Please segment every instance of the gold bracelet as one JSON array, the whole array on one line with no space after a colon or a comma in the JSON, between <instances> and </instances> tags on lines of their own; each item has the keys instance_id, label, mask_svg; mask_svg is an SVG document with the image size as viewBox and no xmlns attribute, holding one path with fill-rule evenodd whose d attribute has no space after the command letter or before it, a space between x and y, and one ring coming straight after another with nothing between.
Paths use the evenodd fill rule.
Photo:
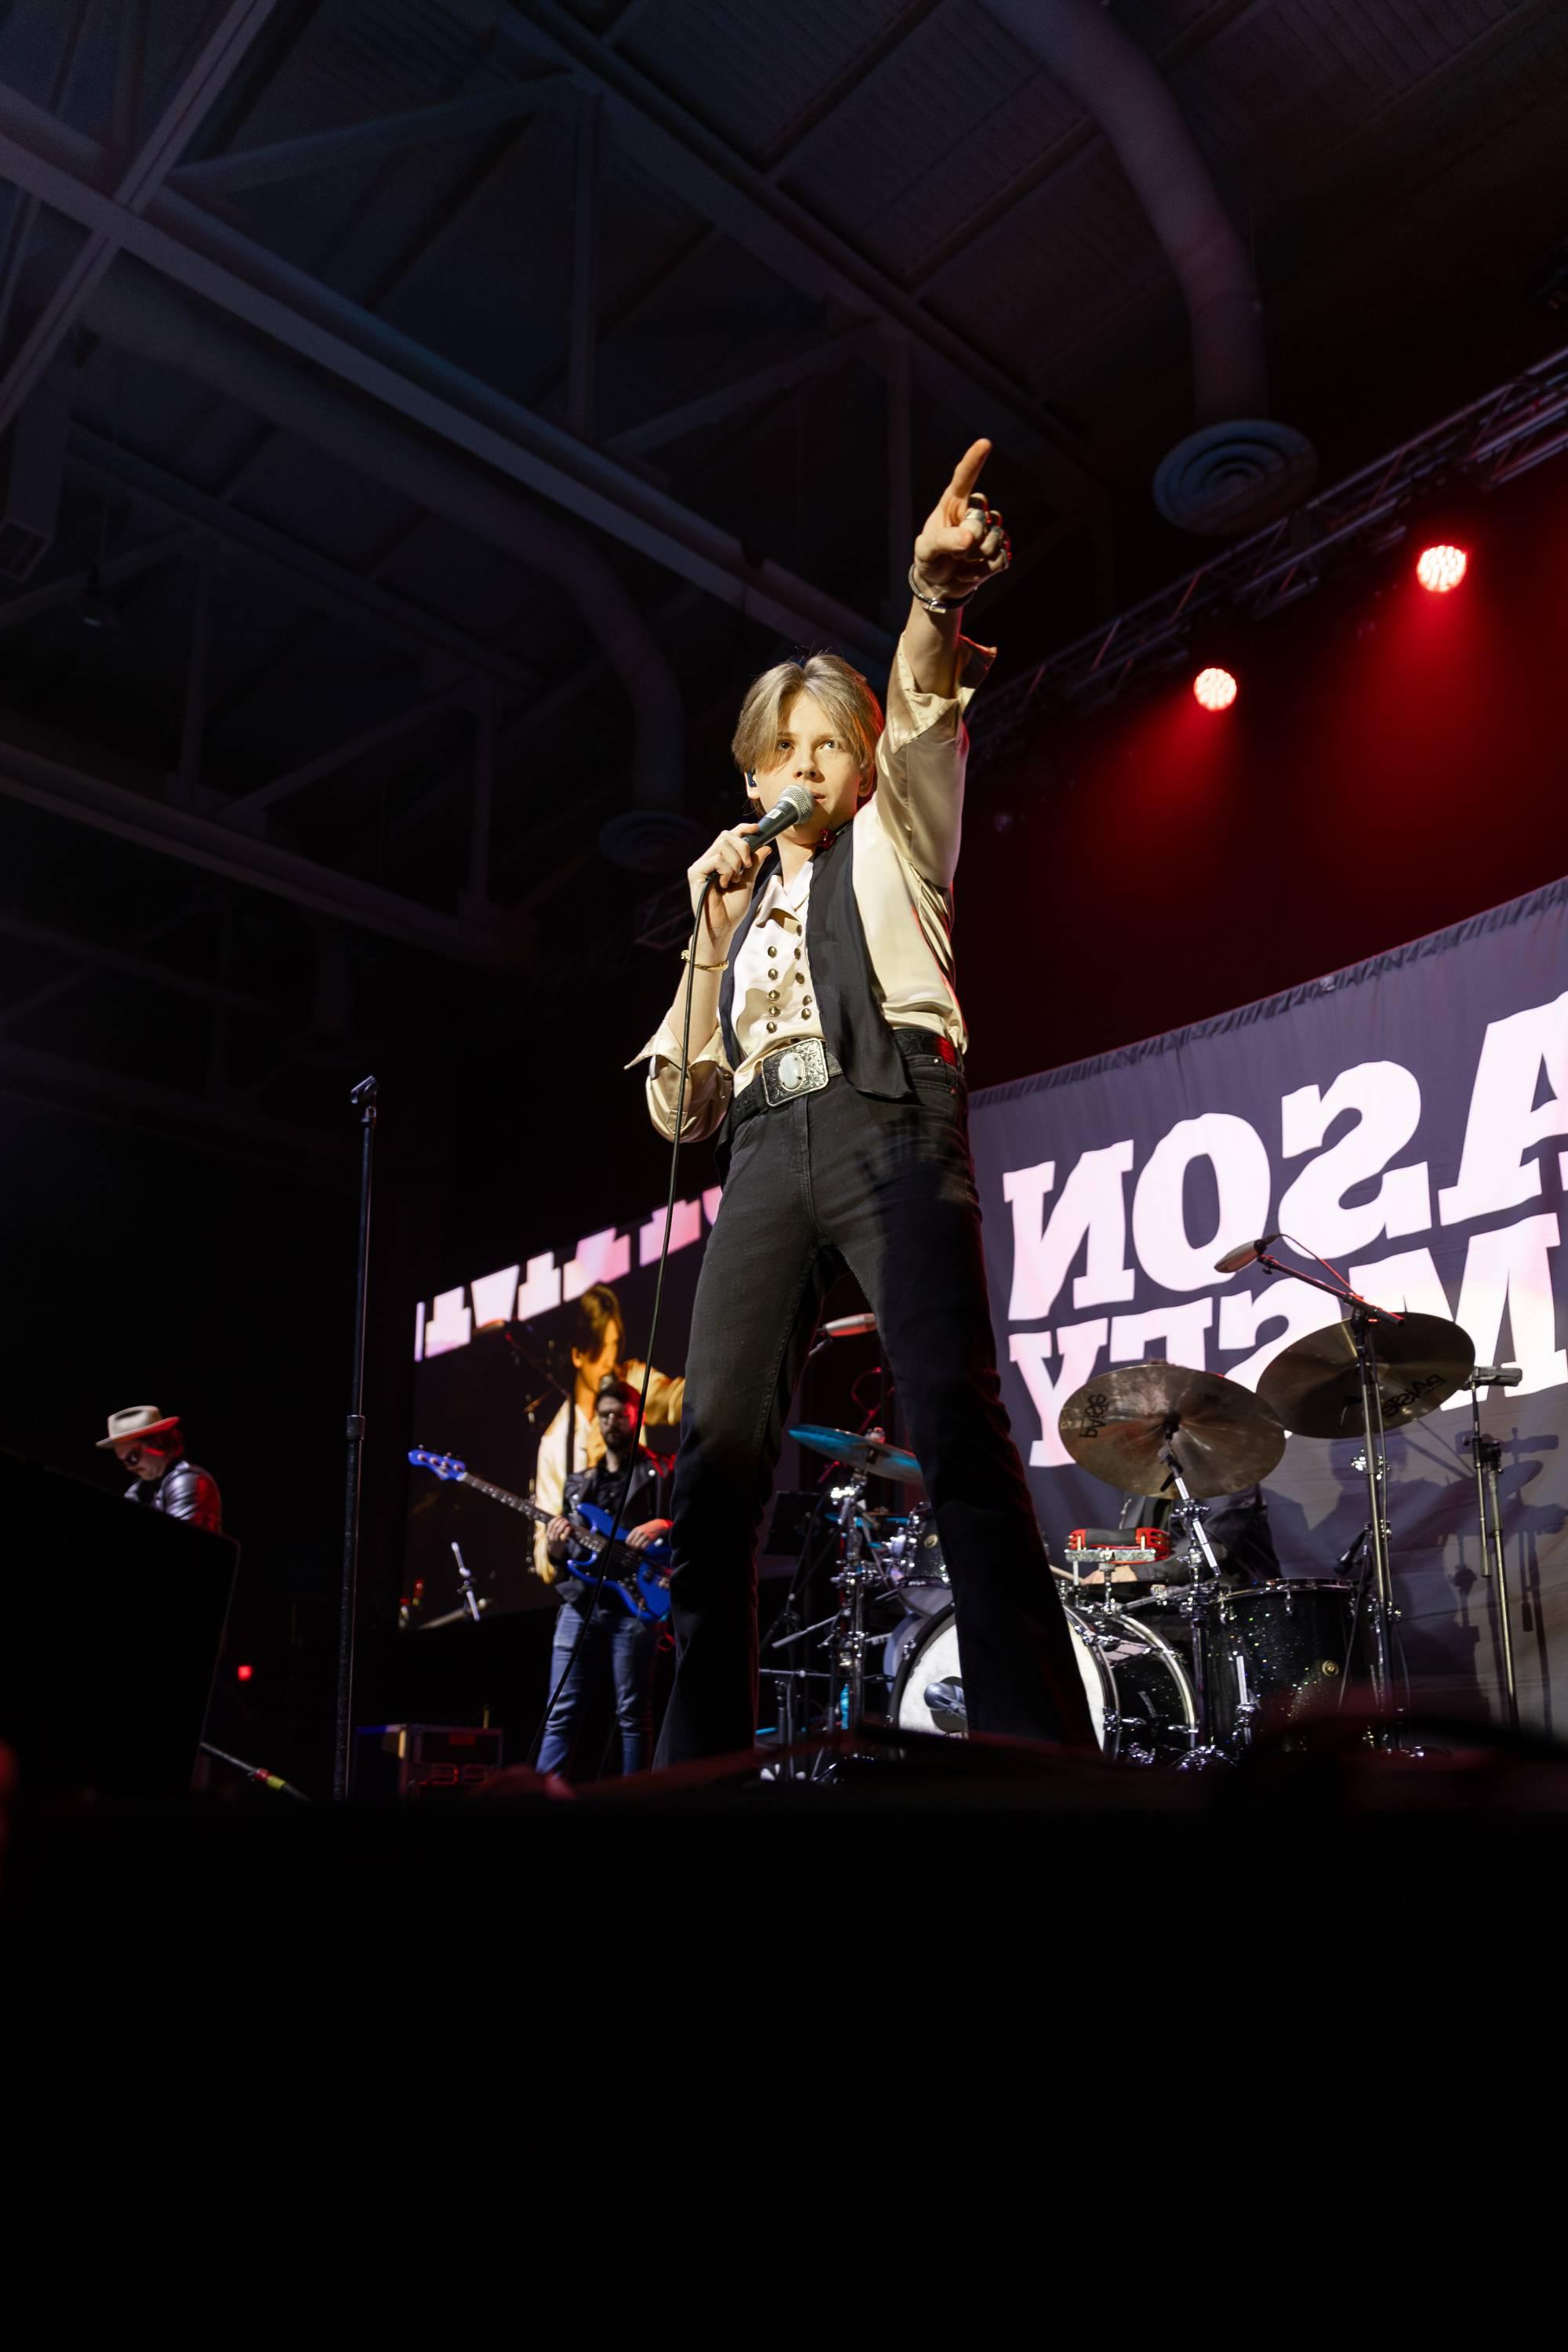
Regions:
<instances>
[{"instance_id":1,"label":"gold bracelet","mask_svg":"<svg viewBox=\"0 0 1568 2352\"><path fill-rule=\"evenodd\" d=\"M727 961L717 963L707 963L693 958L690 949L682 950L682 961L693 962L696 970L705 971L724 971L727 968Z\"/></svg>"}]
</instances>

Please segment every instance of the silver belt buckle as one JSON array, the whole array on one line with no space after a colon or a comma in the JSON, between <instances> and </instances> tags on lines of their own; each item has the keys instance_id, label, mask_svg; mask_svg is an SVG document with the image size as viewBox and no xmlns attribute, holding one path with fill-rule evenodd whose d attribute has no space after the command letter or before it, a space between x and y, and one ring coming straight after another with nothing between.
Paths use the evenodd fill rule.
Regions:
<instances>
[{"instance_id":1,"label":"silver belt buckle","mask_svg":"<svg viewBox=\"0 0 1568 2352\"><path fill-rule=\"evenodd\" d=\"M766 1103L771 1108L826 1087L829 1081L826 1047L819 1039L805 1038L773 1051L760 1062L758 1072Z\"/></svg>"}]
</instances>

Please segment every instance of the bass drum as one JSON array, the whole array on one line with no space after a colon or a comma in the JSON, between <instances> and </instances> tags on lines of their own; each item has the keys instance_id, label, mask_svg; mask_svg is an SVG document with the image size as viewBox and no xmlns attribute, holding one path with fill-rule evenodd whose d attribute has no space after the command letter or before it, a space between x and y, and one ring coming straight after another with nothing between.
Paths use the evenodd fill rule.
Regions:
<instances>
[{"instance_id":1,"label":"bass drum","mask_svg":"<svg viewBox=\"0 0 1568 2352\"><path fill-rule=\"evenodd\" d=\"M1179 1762L1190 1753L1195 1737L1196 1715L1190 1676L1179 1655L1155 1630L1116 1611L1064 1606L1099 1745L1111 1760L1142 1765ZM963 1737L967 1730L953 1611L950 1608L929 1621L904 1654L891 1701L891 1718L897 1727Z\"/></svg>"}]
</instances>

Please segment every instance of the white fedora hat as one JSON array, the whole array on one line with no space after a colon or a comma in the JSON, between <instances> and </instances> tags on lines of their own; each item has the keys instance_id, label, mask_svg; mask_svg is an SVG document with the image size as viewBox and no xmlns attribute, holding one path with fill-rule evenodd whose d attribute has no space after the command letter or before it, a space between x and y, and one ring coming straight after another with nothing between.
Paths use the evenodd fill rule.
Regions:
<instances>
[{"instance_id":1,"label":"white fedora hat","mask_svg":"<svg viewBox=\"0 0 1568 2352\"><path fill-rule=\"evenodd\" d=\"M179 1415L161 1416L156 1406L145 1405L110 1412L108 1417L108 1435L96 1443L100 1449L110 1448L130 1441L152 1436L179 1426Z\"/></svg>"}]
</instances>

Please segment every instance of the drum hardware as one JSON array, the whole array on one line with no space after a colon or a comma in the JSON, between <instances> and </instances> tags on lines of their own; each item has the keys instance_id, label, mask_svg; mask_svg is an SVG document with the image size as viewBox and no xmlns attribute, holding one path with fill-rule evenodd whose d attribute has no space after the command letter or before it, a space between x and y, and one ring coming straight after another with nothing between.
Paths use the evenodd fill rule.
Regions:
<instances>
[{"instance_id":1,"label":"drum hardware","mask_svg":"<svg viewBox=\"0 0 1568 2352\"><path fill-rule=\"evenodd\" d=\"M840 1596L829 1639L831 1663L828 1713L834 1727L849 1734L859 1730L865 1713L866 1652L868 1639L865 1622L865 1606L868 1592L883 1589L888 1581L863 1506L869 1470L861 1469L847 1486L833 1490L833 1498L839 1506L839 1522L843 1538L839 1569L830 1580ZM864 1442L868 1449L879 1445L880 1433Z\"/></svg>"},{"instance_id":2,"label":"drum hardware","mask_svg":"<svg viewBox=\"0 0 1568 2352\"><path fill-rule=\"evenodd\" d=\"M1083 1385L1065 1404L1058 1425L1063 1444L1079 1465L1131 1494L1171 1493L1170 1519L1186 1538L1192 1574L1179 1606L1192 1634L1192 1709L1184 1766L1197 1769L1226 1759L1227 1751L1217 1737L1217 1612L1226 1590L1205 1523L1204 1497L1231 1494L1258 1482L1275 1467L1285 1449L1286 1431L1268 1403L1234 1382L1188 1367L1156 1360L1113 1370ZM1237 1714L1231 1736L1244 1744L1251 1716ZM1120 1610L1111 1588L1099 1605L1108 1612Z\"/></svg>"},{"instance_id":3,"label":"drum hardware","mask_svg":"<svg viewBox=\"0 0 1568 2352\"><path fill-rule=\"evenodd\" d=\"M842 1465L847 1470L862 1477L878 1476L913 1486L924 1483L919 1460L906 1450L888 1444L881 1428L873 1428L864 1434L817 1425L803 1425L792 1428L787 1433L798 1444Z\"/></svg>"},{"instance_id":4,"label":"drum hardware","mask_svg":"<svg viewBox=\"0 0 1568 2352\"><path fill-rule=\"evenodd\" d=\"M890 1580L907 1609L918 1615L932 1615L949 1605L952 1596L950 1580L935 1519L929 1505L916 1503L904 1519L894 1524L891 1533L879 1533L878 1549Z\"/></svg>"},{"instance_id":5,"label":"drum hardware","mask_svg":"<svg viewBox=\"0 0 1568 2352\"><path fill-rule=\"evenodd\" d=\"M1193 1567L1192 1580L1180 1606L1193 1631L1193 1677L1195 1714L1189 1755L1181 1760L1186 1766L1198 1769L1224 1759L1224 1752L1215 1740L1215 1661L1211 1646L1217 1602L1225 1593L1218 1563L1204 1525L1205 1507L1191 1492L1171 1441L1160 1450L1177 1497L1171 1505L1170 1517L1186 1537ZM1251 1709L1239 1720L1243 1745L1249 1733ZM1173 1442L1180 1423L1178 1415L1171 1415L1169 1439ZM1205 1579L1198 1571L1196 1554L1200 1553L1210 1572Z\"/></svg>"},{"instance_id":6,"label":"drum hardware","mask_svg":"<svg viewBox=\"0 0 1568 2352\"><path fill-rule=\"evenodd\" d=\"M1510 1729L1517 1734L1520 1724L1517 1687L1512 1644L1499 1483L1501 1462L1501 1443L1481 1430L1479 1399L1482 1387L1516 1387L1522 1380L1521 1368L1511 1365L1474 1366L1464 1384L1469 1389L1472 1423L1469 1442L1476 1490L1482 1578L1495 1581L1507 1709Z\"/></svg>"},{"instance_id":7,"label":"drum hardware","mask_svg":"<svg viewBox=\"0 0 1568 2352\"><path fill-rule=\"evenodd\" d=\"M1401 1711L1393 1675L1394 1629L1398 1617L1393 1592L1390 1533L1385 1503L1385 1433L1435 1411L1472 1374L1476 1353L1468 1334L1447 1318L1388 1311L1368 1302L1344 1284L1287 1265L1264 1249L1257 1252L1258 1264L1331 1296L1349 1310L1343 1320L1306 1335L1279 1354L1260 1377L1258 1391L1286 1428L1302 1434L1332 1439L1350 1435L1359 1421L1368 1497L1373 1691L1380 1709L1396 1717Z\"/></svg>"},{"instance_id":8,"label":"drum hardware","mask_svg":"<svg viewBox=\"0 0 1568 2352\"><path fill-rule=\"evenodd\" d=\"M1141 1571L1171 1558L1172 1546L1164 1529L1140 1527L1129 1536L1123 1531L1079 1528L1068 1534L1064 1550L1075 1585L1148 1580Z\"/></svg>"},{"instance_id":9,"label":"drum hardware","mask_svg":"<svg viewBox=\"0 0 1568 2352\"><path fill-rule=\"evenodd\" d=\"M856 1735L865 1723L868 1651L884 1647L887 1636L867 1629L867 1603L894 1590L900 1580L895 1556L913 1522L924 1525L919 1506L909 1520L866 1504L867 1485L876 1475L907 1484L920 1484L922 1475L915 1456L887 1444L880 1427L862 1434L808 1424L789 1432L797 1442L849 1470L847 1480L827 1490L838 1529L838 1566L830 1580L838 1597L832 1614L773 1639L769 1649L780 1652L810 1637L826 1633L826 1667L765 1666L774 1684L783 1743L793 1747L798 1733L796 1695L808 1684L826 1684L827 1723L836 1733ZM821 1769L821 1757L805 1768L808 1776Z\"/></svg>"}]
</instances>

